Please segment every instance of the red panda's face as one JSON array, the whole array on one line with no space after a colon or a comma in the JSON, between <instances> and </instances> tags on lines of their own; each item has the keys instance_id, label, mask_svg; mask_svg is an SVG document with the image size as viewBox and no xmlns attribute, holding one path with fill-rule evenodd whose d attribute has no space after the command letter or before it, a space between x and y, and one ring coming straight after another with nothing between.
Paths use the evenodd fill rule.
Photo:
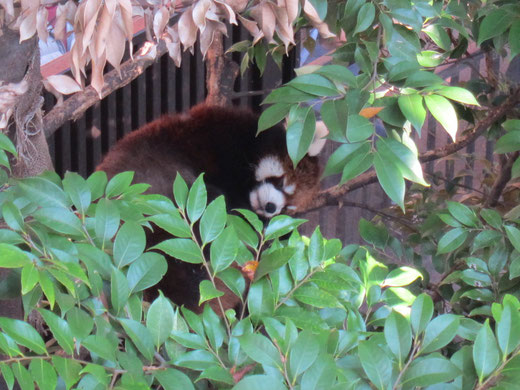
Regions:
<instances>
[{"instance_id":1,"label":"red panda's face","mask_svg":"<svg viewBox=\"0 0 520 390\"><path fill-rule=\"evenodd\" d=\"M286 161L275 155L268 155L260 160L255 169L255 179L257 184L250 193L250 203L253 210L258 214L269 219L283 211L291 213L303 208L310 202L315 195L318 189L319 169L316 161L309 158L305 158L296 169L293 169L291 161L287 159Z\"/></svg>"}]
</instances>

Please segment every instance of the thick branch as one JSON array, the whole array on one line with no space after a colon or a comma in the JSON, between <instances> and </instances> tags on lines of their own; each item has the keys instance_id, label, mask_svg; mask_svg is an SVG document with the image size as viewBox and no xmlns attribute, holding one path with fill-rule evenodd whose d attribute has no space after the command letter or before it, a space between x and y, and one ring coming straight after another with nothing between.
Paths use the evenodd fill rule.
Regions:
<instances>
[{"instance_id":1,"label":"thick branch","mask_svg":"<svg viewBox=\"0 0 520 390\"><path fill-rule=\"evenodd\" d=\"M236 63L224 55L223 36L221 32L215 32L214 39L207 52L206 69L206 78L207 94L205 102L214 105L224 106L230 103L232 96L234 83L239 71L239 67Z\"/></svg>"},{"instance_id":2,"label":"thick branch","mask_svg":"<svg viewBox=\"0 0 520 390\"><path fill-rule=\"evenodd\" d=\"M514 163L520 155L518 151L509 156L503 155L499 155L500 166L498 174L496 179L492 187L489 195L484 205L486 207L494 207L497 205L501 195L507 184L511 180L512 172L512 168Z\"/></svg>"},{"instance_id":3,"label":"thick branch","mask_svg":"<svg viewBox=\"0 0 520 390\"><path fill-rule=\"evenodd\" d=\"M520 103L520 89L516 89L511 95L502 105L489 110L486 117L479 121L474 128L456 142L437 149L425 152L419 156L419 160L423 163L443 158L456 152L473 142L480 136L495 122ZM342 186L334 186L322 191L312 204L306 210L299 210L299 212L309 211L331 204L337 204L337 199L341 198L349 192L377 181L377 177L375 171L371 170L361 175Z\"/></svg>"},{"instance_id":4,"label":"thick branch","mask_svg":"<svg viewBox=\"0 0 520 390\"><path fill-rule=\"evenodd\" d=\"M105 74L105 84L102 89L100 97L96 91L90 86L79 92L71 96L60 105L53 108L43 119L43 126L46 137L50 136L61 126L69 120L76 120L80 118L86 110L96 103L116 90L123 87L128 84L140 75L159 58L167 52L166 45L162 42L157 46L155 58L145 56L127 60L121 66L121 78L115 69Z\"/></svg>"}]
</instances>

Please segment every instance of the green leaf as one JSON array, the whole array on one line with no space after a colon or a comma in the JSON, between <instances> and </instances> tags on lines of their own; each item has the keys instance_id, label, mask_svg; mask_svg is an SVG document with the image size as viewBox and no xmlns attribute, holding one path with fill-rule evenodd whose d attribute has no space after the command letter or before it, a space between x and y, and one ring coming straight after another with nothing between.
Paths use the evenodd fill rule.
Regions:
<instances>
[{"instance_id":1,"label":"green leaf","mask_svg":"<svg viewBox=\"0 0 520 390\"><path fill-rule=\"evenodd\" d=\"M158 249L164 252L168 255L189 263L197 264L202 263L202 258L201 251L197 244L190 239L185 239L178 238L166 240L153 247L152 249Z\"/></svg>"},{"instance_id":2,"label":"green leaf","mask_svg":"<svg viewBox=\"0 0 520 390\"><path fill-rule=\"evenodd\" d=\"M500 355L496 339L489 325L489 319L487 319L478 333L474 344L473 353L473 358L476 371L479 379L479 383L482 383L483 379L492 373L499 364Z\"/></svg>"},{"instance_id":3,"label":"green leaf","mask_svg":"<svg viewBox=\"0 0 520 390\"><path fill-rule=\"evenodd\" d=\"M416 336L423 332L430 321L432 317L434 308L432 299L428 294L424 293L418 295L411 307L410 321L413 329Z\"/></svg>"},{"instance_id":4,"label":"green leaf","mask_svg":"<svg viewBox=\"0 0 520 390\"><path fill-rule=\"evenodd\" d=\"M34 390L34 384L33 379L31 375L28 370L24 367L20 361L19 361L11 365L11 368L16 378L19 385L22 390Z\"/></svg>"},{"instance_id":5,"label":"green leaf","mask_svg":"<svg viewBox=\"0 0 520 390\"><path fill-rule=\"evenodd\" d=\"M69 205L68 197L62 189L52 181L44 177L38 176L40 177L31 177L22 179L17 182L18 187L20 188L27 199L42 207L58 207L67 208Z\"/></svg>"},{"instance_id":6,"label":"green leaf","mask_svg":"<svg viewBox=\"0 0 520 390\"><path fill-rule=\"evenodd\" d=\"M5 333L18 343L28 348L38 354L46 354L47 352L43 340L37 331L27 323L23 321L4 317L0 317L0 326Z\"/></svg>"},{"instance_id":7,"label":"green leaf","mask_svg":"<svg viewBox=\"0 0 520 390\"><path fill-rule=\"evenodd\" d=\"M34 218L47 227L57 232L68 235L83 235L82 224L79 218L75 214L68 210L60 207L47 207L39 209L33 213Z\"/></svg>"},{"instance_id":8,"label":"green leaf","mask_svg":"<svg viewBox=\"0 0 520 390\"><path fill-rule=\"evenodd\" d=\"M207 191L203 179L203 173L195 180L189 192L187 200L187 214L190 221L192 223L196 222L202 215L206 207L207 201Z\"/></svg>"},{"instance_id":9,"label":"green leaf","mask_svg":"<svg viewBox=\"0 0 520 390\"><path fill-rule=\"evenodd\" d=\"M480 212L481 217L486 221L486 223L498 230L502 230L502 223L503 223L501 215L495 210L491 209L482 209Z\"/></svg>"},{"instance_id":10,"label":"green leaf","mask_svg":"<svg viewBox=\"0 0 520 390\"><path fill-rule=\"evenodd\" d=\"M161 291L159 295L150 306L146 318L146 325L152 335L157 350L166 341L173 329L174 313L172 305L167 298L165 298Z\"/></svg>"},{"instance_id":11,"label":"green leaf","mask_svg":"<svg viewBox=\"0 0 520 390\"><path fill-rule=\"evenodd\" d=\"M74 352L74 337L72 333L68 323L66 321L50 311L42 309L38 309L39 313L41 314L56 340L66 353L72 355Z\"/></svg>"},{"instance_id":12,"label":"green leaf","mask_svg":"<svg viewBox=\"0 0 520 390\"><path fill-rule=\"evenodd\" d=\"M367 139L373 135L375 130L372 122L366 118L360 115L357 114L353 115L349 115L347 123L347 127L346 134L349 141L354 143L363 141Z\"/></svg>"},{"instance_id":13,"label":"green leaf","mask_svg":"<svg viewBox=\"0 0 520 390\"><path fill-rule=\"evenodd\" d=\"M208 379L211 381L224 383L230 385L234 385L235 383L231 374L228 370L222 367L218 366L214 366L206 369L201 373L198 379Z\"/></svg>"},{"instance_id":14,"label":"green leaf","mask_svg":"<svg viewBox=\"0 0 520 390\"><path fill-rule=\"evenodd\" d=\"M283 215L278 215L271 219L268 225L265 230L265 240L271 240L280 237L292 231L297 227L307 221L303 219L295 219L291 217Z\"/></svg>"},{"instance_id":15,"label":"green leaf","mask_svg":"<svg viewBox=\"0 0 520 390\"><path fill-rule=\"evenodd\" d=\"M60 357L62 356L54 355L52 357L52 363L58 374L65 383L67 390L71 388L80 378L80 372L82 368L80 364L71 359Z\"/></svg>"},{"instance_id":16,"label":"green leaf","mask_svg":"<svg viewBox=\"0 0 520 390\"><path fill-rule=\"evenodd\" d=\"M274 390L285 390L286 388L281 382L278 378L268 375L251 375L245 377L238 382L231 390L267 390L265 389Z\"/></svg>"},{"instance_id":17,"label":"green leaf","mask_svg":"<svg viewBox=\"0 0 520 390\"><path fill-rule=\"evenodd\" d=\"M327 162L326 166L324 170L323 176L329 176L335 174L341 173L345 165L348 161L350 156L353 156L355 152L359 150L361 147L366 145L366 143L357 143L353 144L347 143L349 144L343 144L336 149L329 158ZM370 147L367 147L365 153L365 154L369 151Z\"/></svg>"},{"instance_id":18,"label":"green leaf","mask_svg":"<svg viewBox=\"0 0 520 390\"><path fill-rule=\"evenodd\" d=\"M308 369L315 361L318 356L320 350L320 346L317 338L312 332L304 330L298 336L291 348L289 356L289 371L294 382L297 377Z\"/></svg>"},{"instance_id":19,"label":"green leaf","mask_svg":"<svg viewBox=\"0 0 520 390\"><path fill-rule=\"evenodd\" d=\"M131 319L123 318L119 318L119 321L130 338L137 348L143 355L148 361L152 361L154 356L154 343L151 332L142 324L139 322Z\"/></svg>"},{"instance_id":20,"label":"green leaf","mask_svg":"<svg viewBox=\"0 0 520 390\"><path fill-rule=\"evenodd\" d=\"M133 293L146 289L158 283L166 272L167 270L167 263L163 255L152 252L146 252L130 265L128 269L127 276L130 291Z\"/></svg>"},{"instance_id":21,"label":"green leaf","mask_svg":"<svg viewBox=\"0 0 520 390\"><path fill-rule=\"evenodd\" d=\"M335 380L337 369L334 359L328 354L323 353L318 356L313 364L303 373L300 390L327 390L332 388Z\"/></svg>"},{"instance_id":22,"label":"green leaf","mask_svg":"<svg viewBox=\"0 0 520 390\"><path fill-rule=\"evenodd\" d=\"M105 243L111 240L119 228L120 224L120 214L118 209L114 202L105 198L100 199L96 205L95 218L95 231L97 238L101 240L102 244L104 248Z\"/></svg>"},{"instance_id":23,"label":"green leaf","mask_svg":"<svg viewBox=\"0 0 520 390\"><path fill-rule=\"evenodd\" d=\"M166 370L159 370L154 373L154 376L165 390L175 390L179 389L188 390L195 390L193 383L187 375L180 371L172 368L166 368Z\"/></svg>"},{"instance_id":24,"label":"green leaf","mask_svg":"<svg viewBox=\"0 0 520 390\"><path fill-rule=\"evenodd\" d=\"M30 362L29 366L29 370L32 376L33 380L37 383L40 390L55 390L57 386L57 376L55 371L51 364L46 361L42 359L35 359Z\"/></svg>"},{"instance_id":25,"label":"green leaf","mask_svg":"<svg viewBox=\"0 0 520 390\"><path fill-rule=\"evenodd\" d=\"M460 323L458 315L444 314L433 319L426 327L423 341L421 346L420 353L423 355L437 350L445 346L450 342L451 342L456 335Z\"/></svg>"},{"instance_id":26,"label":"green leaf","mask_svg":"<svg viewBox=\"0 0 520 390\"><path fill-rule=\"evenodd\" d=\"M371 2L367 2L361 7L357 16L357 22L353 34L359 33L364 31L370 27L375 17L375 6Z\"/></svg>"},{"instance_id":27,"label":"green leaf","mask_svg":"<svg viewBox=\"0 0 520 390\"><path fill-rule=\"evenodd\" d=\"M360 342L358 346L358 355L363 369L372 383L376 386L376 388L381 390L386 389L391 380L392 370L391 361L384 351L376 343L370 340Z\"/></svg>"},{"instance_id":28,"label":"green leaf","mask_svg":"<svg viewBox=\"0 0 520 390\"><path fill-rule=\"evenodd\" d=\"M392 161L398 167L404 178L428 187L428 183L424 180L422 167L419 161L417 153L415 153L402 143L392 138L380 138L377 142L377 151L387 160Z\"/></svg>"},{"instance_id":29,"label":"green leaf","mask_svg":"<svg viewBox=\"0 0 520 390\"><path fill-rule=\"evenodd\" d=\"M275 367L279 369L283 367L279 352L269 339L261 334L247 334L239 337L240 346L249 357L254 361L267 366Z\"/></svg>"},{"instance_id":30,"label":"green leaf","mask_svg":"<svg viewBox=\"0 0 520 390\"><path fill-rule=\"evenodd\" d=\"M458 102L471 105L475 105L479 106L478 102L472 93L466 89L460 87L450 86L441 86L437 89L436 93L445 97L449 99L454 100Z\"/></svg>"},{"instance_id":31,"label":"green leaf","mask_svg":"<svg viewBox=\"0 0 520 390\"><path fill-rule=\"evenodd\" d=\"M458 377L461 373L457 366L442 356L437 355L435 356L429 356L423 359L413 361L412 363L404 375L401 383L404 385L411 385L414 387L425 387L434 385L440 383L446 383Z\"/></svg>"},{"instance_id":32,"label":"green leaf","mask_svg":"<svg viewBox=\"0 0 520 390\"><path fill-rule=\"evenodd\" d=\"M435 73L424 70L417 70L410 74L406 74L407 78L406 78L404 86L406 87L413 88L423 87L436 86L441 84L445 81ZM423 105L418 109L424 109ZM420 129L415 128L419 131L420 135Z\"/></svg>"},{"instance_id":33,"label":"green leaf","mask_svg":"<svg viewBox=\"0 0 520 390\"><path fill-rule=\"evenodd\" d=\"M199 227L202 241L205 244L212 241L220 235L225 226L227 217L225 199L224 201L224 196L219 196L208 205L201 219Z\"/></svg>"},{"instance_id":34,"label":"green leaf","mask_svg":"<svg viewBox=\"0 0 520 390\"><path fill-rule=\"evenodd\" d=\"M341 306L337 299L331 294L327 292L322 290L315 286L310 284L305 284L299 288L294 292L293 297L297 300L301 302L315 307L322 308L330 308L341 307Z\"/></svg>"},{"instance_id":35,"label":"green leaf","mask_svg":"<svg viewBox=\"0 0 520 390\"><path fill-rule=\"evenodd\" d=\"M498 139L495 145L495 152L500 154L512 152L520 150L520 131L515 130L508 132L504 135Z\"/></svg>"},{"instance_id":36,"label":"green leaf","mask_svg":"<svg viewBox=\"0 0 520 390\"><path fill-rule=\"evenodd\" d=\"M502 313L499 320L496 325L496 334L499 346L502 352L503 360L505 361L508 355L516 349L520 343L520 330L517 325L520 323L520 314L515 306L510 302L504 300Z\"/></svg>"},{"instance_id":37,"label":"green leaf","mask_svg":"<svg viewBox=\"0 0 520 390\"><path fill-rule=\"evenodd\" d=\"M325 65L321 67L315 72L324 76L330 79L330 80L340 82L353 87L357 86L356 78L352 72L345 66L332 64L330 65Z\"/></svg>"},{"instance_id":38,"label":"green leaf","mask_svg":"<svg viewBox=\"0 0 520 390\"><path fill-rule=\"evenodd\" d=\"M189 225L180 215L176 210L167 214L159 214L149 217L149 220L161 228L174 236L182 238L191 238L191 231Z\"/></svg>"},{"instance_id":39,"label":"green leaf","mask_svg":"<svg viewBox=\"0 0 520 390\"><path fill-rule=\"evenodd\" d=\"M480 24L479 29L477 45L478 43L479 47L482 43L484 41L499 35L503 33L508 29L512 22L514 18L514 14L507 10L503 8L498 8L493 10L484 18Z\"/></svg>"},{"instance_id":40,"label":"green leaf","mask_svg":"<svg viewBox=\"0 0 520 390\"><path fill-rule=\"evenodd\" d=\"M504 227L506 231L507 236L513 246L517 252L520 252L520 230L514 226L510 225L504 225Z\"/></svg>"},{"instance_id":41,"label":"green leaf","mask_svg":"<svg viewBox=\"0 0 520 390\"><path fill-rule=\"evenodd\" d=\"M385 321L384 332L385 338L388 346L399 362L399 367L402 367L402 365L406 359L410 351L412 343L412 333L409 321L399 313L395 311L392 311Z\"/></svg>"},{"instance_id":42,"label":"green leaf","mask_svg":"<svg viewBox=\"0 0 520 390\"><path fill-rule=\"evenodd\" d=\"M468 235L468 231L462 228L456 228L452 229L443 235L439 241L438 245L437 254L442 254L452 252L462 245L465 241Z\"/></svg>"},{"instance_id":43,"label":"green leaf","mask_svg":"<svg viewBox=\"0 0 520 390\"><path fill-rule=\"evenodd\" d=\"M111 178L106 187L105 192L107 198L119 196L130 186L134 176L134 172L130 171L122 172L117 174Z\"/></svg>"},{"instance_id":44,"label":"green leaf","mask_svg":"<svg viewBox=\"0 0 520 390\"><path fill-rule=\"evenodd\" d=\"M301 91L312 95L321 96L334 96L339 94L339 92L336 88L333 82L322 76L318 74L305 74L295 78L288 83L288 85Z\"/></svg>"},{"instance_id":45,"label":"green leaf","mask_svg":"<svg viewBox=\"0 0 520 390\"><path fill-rule=\"evenodd\" d=\"M404 201L405 185L403 176L396 166L385 158L381 154L376 152L374 155L374 165L378 180L381 186L390 199L395 202L404 210Z\"/></svg>"},{"instance_id":46,"label":"green leaf","mask_svg":"<svg viewBox=\"0 0 520 390\"><path fill-rule=\"evenodd\" d=\"M185 209L188 196L188 191L189 193L188 187L185 181L182 177L178 171L173 185L173 191L175 200L179 208L183 210Z\"/></svg>"},{"instance_id":47,"label":"green leaf","mask_svg":"<svg viewBox=\"0 0 520 390\"><path fill-rule=\"evenodd\" d=\"M461 203L457 202L451 202L451 201L446 203L449 211L451 215L457 219L458 221L467 226L473 227L477 226L479 222L478 218L474 212L467 206Z\"/></svg>"},{"instance_id":48,"label":"green leaf","mask_svg":"<svg viewBox=\"0 0 520 390\"><path fill-rule=\"evenodd\" d=\"M91 200L93 201L103 196L105 192L105 188L108 180L105 171L96 171L89 176L86 181L87 185L88 185L91 192Z\"/></svg>"},{"instance_id":49,"label":"green leaf","mask_svg":"<svg viewBox=\"0 0 520 390\"><path fill-rule=\"evenodd\" d=\"M29 263L22 268L21 279L22 295L24 295L31 291L35 286L39 279L39 275L38 270L33 263Z\"/></svg>"},{"instance_id":50,"label":"green leaf","mask_svg":"<svg viewBox=\"0 0 520 390\"><path fill-rule=\"evenodd\" d=\"M11 229L18 231L23 231L24 227L24 220L22 215L20 211L16 205L10 201L6 201L2 206L2 216L4 220Z\"/></svg>"},{"instance_id":51,"label":"green leaf","mask_svg":"<svg viewBox=\"0 0 520 390\"><path fill-rule=\"evenodd\" d=\"M314 99L315 95L310 94L297 89L290 86L283 86L272 91L264 100L261 104L278 103L286 103L290 104L294 103L298 103Z\"/></svg>"},{"instance_id":52,"label":"green leaf","mask_svg":"<svg viewBox=\"0 0 520 390\"><path fill-rule=\"evenodd\" d=\"M380 248L385 248L387 244L389 237L388 232L384 226L374 224L370 222L363 218L360 218L358 225L359 235L368 243Z\"/></svg>"},{"instance_id":53,"label":"green leaf","mask_svg":"<svg viewBox=\"0 0 520 390\"><path fill-rule=\"evenodd\" d=\"M0 148L7 151L16 156L17 156L16 148L13 143L8 137L8 136L2 133L0 133Z\"/></svg>"},{"instance_id":54,"label":"green leaf","mask_svg":"<svg viewBox=\"0 0 520 390\"><path fill-rule=\"evenodd\" d=\"M286 247L284 248L280 248L265 254L265 252L262 256L257 269L255 273L255 282L261 278L265 275L276 270L285 265L296 252L296 248Z\"/></svg>"},{"instance_id":55,"label":"green leaf","mask_svg":"<svg viewBox=\"0 0 520 390\"><path fill-rule=\"evenodd\" d=\"M27 254L16 247L12 245L4 243L0 243L0 267L5 268L20 268L28 264L32 264Z\"/></svg>"},{"instance_id":56,"label":"green leaf","mask_svg":"<svg viewBox=\"0 0 520 390\"><path fill-rule=\"evenodd\" d=\"M288 123L286 134L287 150L294 166L296 166L306 154L314 138L316 120L314 112L311 108L301 108L297 107L295 110L291 110Z\"/></svg>"},{"instance_id":57,"label":"green leaf","mask_svg":"<svg viewBox=\"0 0 520 390\"><path fill-rule=\"evenodd\" d=\"M448 34L445 29L443 29L440 25L436 24L431 24L426 27L423 30L435 43L438 47L446 51L449 51L451 47L451 40Z\"/></svg>"},{"instance_id":58,"label":"green leaf","mask_svg":"<svg viewBox=\"0 0 520 390\"><path fill-rule=\"evenodd\" d=\"M520 131L520 119L508 119L502 123L502 127L507 131L509 132L514 131Z\"/></svg>"},{"instance_id":59,"label":"green leaf","mask_svg":"<svg viewBox=\"0 0 520 390\"><path fill-rule=\"evenodd\" d=\"M413 268L405 266L393 270L387 275L381 286L382 287L395 287L406 286L412 283L419 278L423 279L423 276L420 272Z\"/></svg>"},{"instance_id":60,"label":"green leaf","mask_svg":"<svg viewBox=\"0 0 520 390\"><path fill-rule=\"evenodd\" d=\"M212 269L215 274L226 269L235 259L237 255L238 249L240 243L234 228L232 227L227 227L215 240L211 245L210 250L210 258Z\"/></svg>"},{"instance_id":61,"label":"green leaf","mask_svg":"<svg viewBox=\"0 0 520 390\"><path fill-rule=\"evenodd\" d=\"M124 273L117 268L113 268L111 277L111 281L110 285L111 289L111 303L116 315L120 313L126 304L130 295L130 291L127 279Z\"/></svg>"},{"instance_id":62,"label":"green leaf","mask_svg":"<svg viewBox=\"0 0 520 390\"><path fill-rule=\"evenodd\" d=\"M509 33L509 44L511 52L511 59L513 59L516 55L520 54L520 20L516 19L512 24Z\"/></svg>"},{"instance_id":63,"label":"green leaf","mask_svg":"<svg viewBox=\"0 0 520 390\"><path fill-rule=\"evenodd\" d=\"M263 111L259 118L258 125L258 129L257 134L274 126L286 117L289 112L291 106L289 104L280 103L272 105Z\"/></svg>"},{"instance_id":64,"label":"green leaf","mask_svg":"<svg viewBox=\"0 0 520 390\"><path fill-rule=\"evenodd\" d=\"M406 118L415 128L420 134L423 125L426 118L426 111L423 105L423 97L418 94L411 94L409 95L403 95L399 96L398 100L398 104L403 114Z\"/></svg>"},{"instance_id":65,"label":"green leaf","mask_svg":"<svg viewBox=\"0 0 520 390\"><path fill-rule=\"evenodd\" d=\"M90 189L86 181L81 176L76 173L72 172L66 172L63 181L63 186L65 191L70 197L74 205L81 215L85 215L86 211L90 204L91 200L91 194Z\"/></svg>"},{"instance_id":66,"label":"green leaf","mask_svg":"<svg viewBox=\"0 0 520 390\"><path fill-rule=\"evenodd\" d=\"M51 309L54 307L55 299L56 294L54 284L51 280L48 275L49 275L48 272L42 270L40 271L39 272L39 283L42 290L46 297L49 302Z\"/></svg>"},{"instance_id":67,"label":"green leaf","mask_svg":"<svg viewBox=\"0 0 520 390\"><path fill-rule=\"evenodd\" d=\"M437 121L441 124L451 137L454 142L456 141L456 136L458 125L458 121L456 113L454 108L452 104L445 98L441 96L437 95L425 95L424 98L427 107L430 112Z\"/></svg>"},{"instance_id":68,"label":"green leaf","mask_svg":"<svg viewBox=\"0 0 520 390\"><path fill-rule=\"evenodd\" d=\"M115 266L116 265L119 269L131 263L143 254L146 244L146 237L143 229L139 224L132 222L127 222L119 229L114 242L114 250L113 248Z\"/></svg>"},{"instance_id":69,"label":"green leaf","mask_svg":"<svg viewBox=\"0 0 520 390\"><path fill-rule=\"evenodd\" d=\"M0 362L0 373L2 374L2 378L5 382L9 390L12 390L14 385L14 375L11 369L7 364L3 363Z\"/></svg>"},{"instance_id":70,"label":"green leaf","mask_svg":"<svg viewBox=\"0 0 520 390\"><path fill-rule=\"evenodd\" d=\"M78 307L74 307L66 313L66 319L72 333L73 337L78 340L82 340L89 335L93 328L94 322L92 318L88 313Z\"/></svg>"},{"instance_id":71,"label":"green leaf","mask_svg":"<svg viewBox=\"0 0 520 390\"><path fill-rule=\"evenodd\" d=\"M213 285L211 281L207 280L203 280L200 284L199 287L200 297L199 301L199 305L200 305L204 302L224 295L224 293L220 291Z\"/></svg>"},{"instance_id":72,"label":"green leaf","mask_svg":"<svg viewBox=\"0 0 520 390\"><path fill-rule=\"evenodd\" d=\"M428 67L433 68L441 64L444 60L444 55L438 52L431 50L425 50L417 54L417 60L420 65L424 67Z\"/></svg>"}]
</instances>

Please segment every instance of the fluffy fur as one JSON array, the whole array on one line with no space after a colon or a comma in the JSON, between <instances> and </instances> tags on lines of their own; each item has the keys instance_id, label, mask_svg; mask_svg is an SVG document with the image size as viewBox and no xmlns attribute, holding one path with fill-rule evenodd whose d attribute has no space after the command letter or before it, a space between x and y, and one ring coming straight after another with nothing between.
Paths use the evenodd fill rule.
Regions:
<instances>
[{"instance_id":1,"label":"fluffy fur","mask_svg":"<svg viewBox=\"0 0 520 390\"><path fill-rule=\"evenodd\" d=\"M105 171L109 178L120 172L129 170L135 172L134 181L148 183L151 187L148 192L172 197L172 184L178 171L190 185L200 173L204 172L209 201L223 193L229 209L238 208L251 208L263 217L270 217L286 210L298 210L310 203L318 190L319 170L317 158L306 156L294 170L286 151L284 128L280 125L263 132L257 137L257 116L248 110L230 107L217 107L198 105L185 114L164 116L127 135L111 149L97 169ZM168 272L158 287L172 300L193 310L198 308L198 285L206 275L199 265L170 261ZM167 238L164 232L156 231L149 238L149 246ZM226 309L238 304L238 298L233 299L233 294L226 294Z\"/></svg>"}]
</instances>

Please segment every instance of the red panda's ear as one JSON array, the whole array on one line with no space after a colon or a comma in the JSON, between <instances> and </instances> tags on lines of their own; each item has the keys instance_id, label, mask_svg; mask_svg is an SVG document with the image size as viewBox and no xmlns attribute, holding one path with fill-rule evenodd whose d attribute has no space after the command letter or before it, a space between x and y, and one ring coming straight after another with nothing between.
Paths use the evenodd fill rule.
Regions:
<instances>
[{"instance_id":1,"label":"red panda's ear","mask_svg":"<svg viewBox=\"0 0 520 390\"><path fill-rule=\"evenodd\" d=\"M314 138L308 150L308 156L315 156L319 154L324 146L326 141L325 137L329 134L328 128L326 126L323 121L316 121L316 128Z\"/></svg>"}]
</instances>

